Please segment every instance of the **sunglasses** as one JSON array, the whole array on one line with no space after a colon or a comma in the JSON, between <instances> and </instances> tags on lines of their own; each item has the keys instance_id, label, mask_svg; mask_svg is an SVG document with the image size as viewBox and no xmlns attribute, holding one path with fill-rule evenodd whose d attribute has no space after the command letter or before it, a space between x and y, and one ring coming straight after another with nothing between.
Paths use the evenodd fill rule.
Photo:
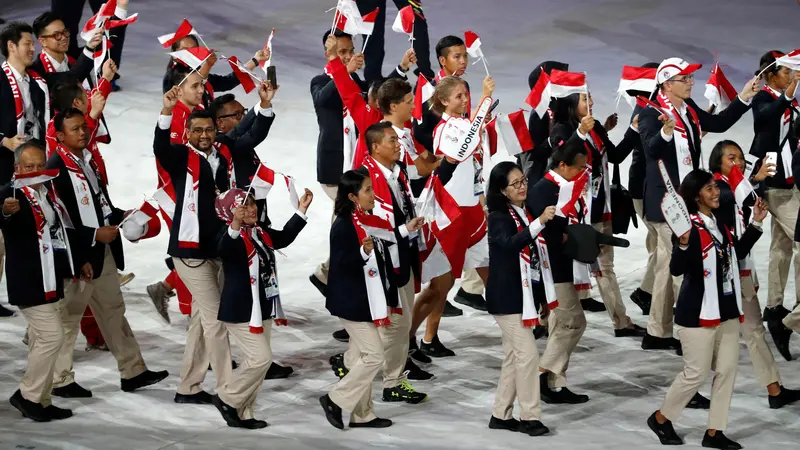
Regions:
<instances>
[{"instance_id":1,"label":"sunglasses","mask_svg":"<svg viewBox=\"0 0 800 450\"><path fill-rule=\"evenodd\" d=\"M245 114L245 110L240 110L233 113L219 116L218 119L234 118L238 120L241 120Z\"/></svg>"}]
</instances>

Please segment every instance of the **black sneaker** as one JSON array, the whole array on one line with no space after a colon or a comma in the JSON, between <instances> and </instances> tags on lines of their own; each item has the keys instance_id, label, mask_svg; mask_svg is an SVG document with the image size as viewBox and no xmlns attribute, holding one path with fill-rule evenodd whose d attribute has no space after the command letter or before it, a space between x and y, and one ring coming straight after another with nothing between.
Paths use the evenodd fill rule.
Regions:
<instances>
[{"instance_id":1,"label":"black sneaker","mask_svg":"<svg viewBox=\"0 0 800 450\"><path fill-rule=\"evenodd\" d=\"M644 291L640 288L638 288L630 295L630 299L641 309L643 315L649 315L650 310L652 301L652 295Z\"/></svg>"},{"instance_id":2,"label":"black sneaker","mask_svg":"<svg viewBox=\"0 0 800 450\"><path fill-rule=\"evenodd\" d=\"M671 421L667 420L664 424L660 424L656 419L656 414L655 412L646 420L649 427L658 437L662 445L683 445L683 440L679 437L675 431Z\"/></svg>"},{"instance_id":3,"label":"black sneaker","mask_svg":"<svg viewBox=\"0 0 800 450\"><path fill-rule=\"evenodd\" d=\"M218 410L222 416L228 426L233 427L237 427L244 428L243 420L238 416L236 409L221 400L217 394L212 397L212 402Z\"/></svg>"},{"instance_id":4,"label":"black sneaker","mask_svg":"<svg viewBox=\"0 0 800 450\"><path fill-rule=\"evenodd\" d=\"M743 448L740 444L726 437L721 430L717 430L714 436L710 436L706 430L702 442L703 447L720 449L725 450L739 450Z\"/></svg>"},{"instance_id":5,"label":"black sneaker","mask_svg":"<svg viewBox=\"0 0 800 450\"><path fill-rule=\"evenodd\" d=\"M782 305L777 306L772 308L765 307L763 311L763 321L777 320L781 320L787 316L791 312L787 308Z\"/></svg>"},{"instance_id":6,"label":"black sneaker","mask_svg":"<svg viewBox=\"0 0 800 450\"><path fill-rule=\"evenodd\" d=\"M697 392L686 406L686 408L693 409L701 409L706 410L710 409L710 400Z\"/></svg>"},{"instance_id":7,"label":"black sneaker","mask_svg":"<svg viewBox=\"0 0 800 450\"><path fill-rule=\"evenodd\" d=\"M545 338L549 336L548 328L544 326L537 326L533 328L534 339L539 340Z\"/></svg>"},{"instance_id":8,"label":"black sneaker","mask_svg":"<svg viewBox=\"0 0 800 450\"><path fill-rule=\"evenodd\" d=\"M320 397L319 401L325 413L326 418L331 425L338 429L343 430L344 428L344 424L342 420L342 409L331 400L328 394L324 395L325 396Z\"/></svg>"},{"instance_id":9,"label":"black sneaker","mask_svg":"<svg viewBox=\"0 0 800 450\"><path fill-rule=\"evenodd\" d=\"M349 336L348 332L344 329L342 329L334 332L332 335L334 339L340 342L347 343L349 342Z\"/></svg>"},{"instance_id":10,"label":"black sneaker","mask_svg":"<svg viewBox=\"0 0 800 450\"><path fill-rule=\"evenodd\" d=\"M212 395L205 391L201 391L194 394L184 394L176 393L174 398L174 402L180 404L199 404L197 405L211 404L213 403L212 399Z\"/></svg>"},{"instance_id":11,"label":"black sneaker","mask_svg":"<svg viewBox=\"0 0 800 450\"><path fill-rule=\"evenodd\" d=\"M63 420L69 418L73 416L72 410L57 407L52 404L44 408L45 414L52 420Z\"/></svg>"},{"instance_id":12,"label":"black sneaker","mask_svg":"<svg viewBox=\"0 0 800 450\"><path fill-rule=\"evenodd\" d=\"M346 367L344 363L344 357L342 353L331 356L329 359L329 362L334 373L341 380L349 371Z\"/></svg>"},{"instance_id":13,"label":"black sneaker","mask_svg":"<svg viewBox=\"0 0 800 450\"><path fill-rule=\"evenodd\" d=\"M293 372L293 368L288 366L281 366L273 362L272 362L265 376L265 380L282 379L288 378Z\"/></svg>"},{"instance_id":14,"label":"black sneaker","mask_svg":"<svg viewBox=\"0 0 800 450\"><path fill-rule=\"evenodd\" d=\"M11 317L12 317L16 316L16 312L12 310L6 308L2 306L0 306L0 318Z\"/></svg>"},{"instance_id":15,"label":"black sneaker","mask_svg":"<svg viewBox=\"0 0 800 450\"><path fill-rule=\"evenodd\" d=\"M392 388L384 388L383 393L382 400L386 402L405 402L411 404L417 404L426 400L428 396L424 393L416 392L410 384L406 381L401 381L400 384Z\"/></svg>"},{"instance_id":16,"label":"black sneaker","mask_svg":"<svg viewBox=\"0 0 800 450\"><path fill-rule=\"evenodd\" d=\"M479 294L475 294L469 293L460 288L455 296L454 301L463 305L482 311L487 311L487 307L486 302L483 296Z\"/></svg>"},{"instance_id":17,"label":"black sneaker","mask_svg":"<svg viewBox=\"0 0 800 450\"><path fill-rule=\"evenodd\" d=\"M165 370L156 372L154 371L146 370L146 371L130 379L121 379L121 389L125 392L131 392L157 383L165 379L170 374Z\"/></svg>"},{"instance_id":18,"label":"black sneaker","mask_svg":"<svg viewBox=\"0 0 800 450\"><path fill-rule=\"evenodd\" d=\"M409 355L415 360L421 363L428 364L432 363L432 359L420 350L418 345L414 337L411 337L409 341Z\"/></svg>"},{"instance_id":19,"label":"black sneaker","mask_svg":"<svg viewBox=\"0 0 800 450\"><path fill-rule=\"evenodd\" d=\"M545 426L543 425L541 421L535 420L521 420L520 422L518 431L522 433L527 434L531 436L539 436L543 435L548 434L550 430Z\"/></svg>"},{"instance_id":20,"label":"black sneaker","mask_svg":"<svg viewBox=\"0 0 800 450\"><path fill-rule=\"evenodd\" d=\"M424 381L432 379L436 376L422 369L415 364L410 357L407 360L404 370L406 373L406 377L410 380L420 381Z\"/></svg>"},{"instance_id":21,"label":"black sneaker","mask_svg":"<svg viewBox=\"0 0 800 450\"><path fill-rule=\"evenodd\" d=\"M75 382L66 385L61 387L53 388L52 391L52 395L55 396L65 398L92 398L92 393L90 390L86 389L79 385Z\"/></svg>"},{"instance_id":22,"label":"black sneaker","mask_svg":"<svg viewBox=\"0 0 800 450\"><path fill-rule=\"evenodd\" d=\"M582 308L584 311L593 312L602 312L607 310L604 304L592 298L580 299Z\"/></svg>"},{"instance_id":23,"label":"black sneaker","mask_svg":"<svg viewBox=\"0 0 800 450\"><path fill-rule=\"evenodd\" d=\"M351 428L386 428L390 427L393 423L390 419L376 418L368 422L360 423L350 422L348 426Z\"/></svg>"},{"instance_id":24,"label":"black sneaker","mask_svg":"<svg viewBox=\"0 0 800 450\"><path fill-rule=\"evenodd\" d=\"M441 317L450 317L461 316L463 315L463 311L453 305L450 301L446 301L446 303Z\"/></svg>"},{"instance_id":25,"label":"black sneaker","mask_svg":"<svg viewBox=\"0 0 800 450\"><path fill-rule=\"evenodd\" d=\"M790 361L793 359L789 345L791 336L793 331L784 325L781 319L771 319L767 322L769 331L772 337L776 347L779 352L784 358L785 360Z\"/></svg>"},{"instance_id":26,"label":"black sneaker","mask_svg":"<svg viewBox=\"0 0 800 450\"><path fill-rule=\"evenodd\" d=\"M615 329L614 331L615 337L643 337L647 334L646 329L633 323L631 328Z\"/></svg>"},{"instance_id":27,"label":"black sneaker","mask_svg":"<svg viewBox=\"0 0 800 450\"><path fill-rule=\"evenodd\" d=\"M442 344L437 336L435 336L431 343L425 343L424 340L420 342L420 351L428 356L437 358L446 357L452 357L456 354L451 350L447 348Z\"/></svg>"},{"instance_id":28,"label":"black sneaker","mask_svg":"<svg viewBox=\"0 0 800 450\"><path fill-rule=\"evenodd\" d=\"M516 419L512 418L507 420L499 419L493 416L491 416L488 427L491 429L503 430L512 431L516 432L519 431L520 422Z\"/></svg>"},{"instance_id":29,"label":"black sneaker","mask_svg":"<svg viewBox=\"0 0 800 450\"><path fill-rule=\"evenodd\" d=\"M20 390L17 390L12 396L9 401L10 401L11 405L21 412L23 416L37 422L48 422L52 420L45 410L42 404L33 402L26 399L22 396Z\"/></svg>"},{"instance_id":30,"label":"black sneaker","mask_svg":"<svg viewBox=\"0 0 800 450\"><path fill-rule=\"evenodd\" d=\"M800 400L800 390L793 390L780 386L780 391L779 395L775 396L768 396L769 403L770 409L778 409L782 407Z\"/></svg>"},{"instance_id":31,"label":"black sneaker","mask_svg":"<svg viewBox=\"0 0 800 450\"><path fill-rule=\"evenodd\" d=\"M309 276L309 280L312 284L320 293L323 297L326 297L326 288L327 288L326 284L321 281L316 275L313 274Z\"/></svg>"},{"instance_id":32,"label":"black sneaker","mask_svg":"<svg viewBox=\"0 0 800 450\"><path fill-rule=\"evenodd\" d=\"M266 428L269 424L265 421L252 418L253 419L244 419L239 421L241 428L250 429L259 429Z\"/></svg>"}]
</instances>

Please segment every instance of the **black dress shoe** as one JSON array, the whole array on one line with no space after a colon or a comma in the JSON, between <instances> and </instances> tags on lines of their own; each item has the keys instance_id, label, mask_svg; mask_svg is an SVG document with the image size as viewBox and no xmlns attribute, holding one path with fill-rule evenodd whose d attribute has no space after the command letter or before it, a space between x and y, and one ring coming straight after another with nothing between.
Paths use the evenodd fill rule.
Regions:
<instances>
[{"instance_id":1,"label":"black dress shoe","mask_svg":"<svg viewBox=\"0 0 800 450\"><path fill-rule=\"evenodd\" d=\"M409 343L409 356L420 363L429 364L433 361L431 358L421 351L414 337L411 337Z\"/></svg>"},{"instance_id":2,"label":"black dress shoe","mask_svg":"<svg viewBox=\"0 0 800 450\"><path fill-rule=\"evenodd\" d=\"M604 304L592 298L580 299L582 308L584 311L593 312L602 312L607 310Z\"/></svg>"},{"instance_id":3,"label":"black dress shoe","mask_svg":"<svg viewBox=\"0 0 800 450\"><path fill-rule=\"evenodd\" d=\"M410 357L409 357L404 368L405 373L406 371L406 376L409 380L413 380L422 381L433 379L435 377L433 374L426 371L422 369L415 364Z\"/></svg>"},{"instance_id":4,"label":"black dress shoe","mask_svg":"<svg viewBox=\"0 0 800 450\"><path fill-rule=\"evenodd\" d=\"M520 422L518 431L522 433L527 434L531 436L539 436L547 434L550 430L540 421L536 420L521 420Z\"/></svg>"},{"instance_id":5,"label":"black dress shoe","mask_svg":"<svg viewBox=\"0 0 800 450\"><path fill-rule=\"evenodd\" d=\"M342 420L342 409L331 400L328 394L324 395L325 396L320 397L319 401L325 413L326 418L331 425L338 429L343 430L344 428L344 424Z\"/></svg>"},{"instance_id":6,"label":"black dress shoe","mask_svg":"<svg viewBox=\"0 0 800 450\"><path fill-rule=\"evenodd\" d=\"M656 418L656 414L655 412L646 420L649 427L658 437L662 445L683 445L683 440L677 434L675 431L671 421L667 420L664 424L659 424Z\"/></svg>"},{"instance_id":7,"label":"black dress shoe","mask_svg":"<svg viewBox=\"0 0 800 450\"><path fill-rule=\"evenodd\" d=\"M92 397L92 392L89 390L82 387L75 382L74 382L64 386L52 389L52 395L55 396L65 398L88 398Z\"/></svg>"},{"instance_id":8,"label":"black dress shoe","mask_svg":"<svg viewBox=\"0 0 800 450\"><path fill-rule=\"evenodd\" d=\"M646 329L633 323L631 328L615 329L614 331L615 337L643 337L647 334Z\"/></svg>"},{"instance_id":9,"label":"black dress shoe","mask_svg":"<svg viewBox=\"0 0 800 450\"><path fill-rule=\"evenodd\" d=\"M652 295L644 291L640 288L638 288L630 295L630 299L642 310L642 315L649 315L650 310L652 301Z\"/></svg>"},{"instance_id":10,"label":"black dress shoe","mask_svg":"<svg viewBox=\"0 0 800 450\"><path fill-rule=\"evenodd\" d=\"M793 390L780 386L780 391L779 395L775 396L768 396L768 398L770 409L778 409L782 407L800 400L800 390Z\"/></svg>"},{"instance_id":11,"label":"black dress shoe","mask_svg":"<svg viewBox=\"0 0 800 450\"><path fill-rule=\"evenodd\" d=\"M12 396L9 401L10 401L11 405L21 412L24 417L31 419L37 422L48 422L52 420L45 410L45 408L39 403L32 402L24 398L21 394L20 390L17 390Z\"/></svg>"},{"instance_id":12,"label":"black dress shoe","mask_svg":"<svg viewBox=\"0 0 800 450\"><path fill-rule=\"evenodd\" d=\"M16 312L12 310L6 308L0 305L0 318L11 317L15 316Z\"/></svg>"},{"instance_id":13,"label":"black dress shoe","mask_svg":"<svg viewBox=\"0 0 800 450\"><path fill-rule=\"evenodd\" d=\"M348 332L344 329L342 329L334 332L332 335L334 339L340 342L348 343L349 341L349 336Z\"/></svg>"},{"instance_id":14,"label":"black dress shoe","mask_svg":"<svg viewBox=\"0 0 800 450\"><path fill-rule=\"evenodd\" d=\"M781 319L772 319L767 322L769 331L772 337L776 347L779 352L784 358L785 360L790 361L793 359L789 346L791 336L793 331L784 325Z\"/></svg>"},{"instance_id":15,"label":"black dress shoe","mask_svg":"<svg viewBox=\"0 0 800 450\"><path fill-rule=\"evenodd\" d=\"M259 429L266 428L268 425L267 421L259 420L252 418L254 419L248 419L240 420L240 424L241 428L250 429Z\"/></svg>"},{"instance_id":16,"label":"black dress shoe","mask_svg":"<svg viewBox=\"0 0 800 450\"><path fill-rule=\"evenodd\" d=\"M159 371L154 371L146 370L146 371L130 379L121 379L121 389L125 392L131 392L157 383L165 379L169 375L167 370Z\"/></svg>"},{"instance_id":17,"label":"black dress shoe","mask_svg":"<svg viewBox=\"0 0 800 450\"><path fill-rule=\"evenodd\" d=\"M548 328L544 326L536 326L534 327L533 328L534 337L537 341L538 340L545 338L549 336Z\"/></svg>"},{"instance_id":18,"label":"black dress shoe","mask_svg":"<svg viewBox=\"0 0 800 450\"><path fill-rule=\"evenodd\" d=\"M312 274L311 276L310 274L309 280L312 284L320 293L323 297L326 297L326 288L327 288L326 284L321 281L316 275Z\"/></svg>"},{"instance_id":19,"label":"black dress shoe","mask_svg":"<svg viewBox=\"0 0 800 450\"><path fill-rule=\"evenodd\" d=\"M265 376L265 380L282 379L288 378L293 372L293 368L288 366L281 366L273 362L272 362Z\"/></svg>"},{"instance_id":20,"label":"black dress shoe","mask_svg":"<svg viewBox=\"0 0 800 450\"><path fill-rule=\"evenodd\" d=\"M565 387L561 387L558 391L548 388L546 394L543 392L541 396L542 401L548 404L581 404L589 401L588 395L576 394Z\"/></svg>"},{"instance_id":21,"label":"black dress shoe","mask_svg":"<svg viewBox=\"0 0 800 450\"><path fill-rule=\"evenodd\" d=\"M701 409L706 410L710 409L710 400L698 393L696 393L686 406L686 408L693 409Z\"/></svg>"},{"instance_id":22,"label":"black dress shoe","mask_svg":"<svg viewBox=\"0 0 800 450\"><path fill-rule=\"evenodd\" d=\"M487 311L486 301L482 295L469 293L460 288L454 298L455 302L462 304L481 311Z\"/></svg>"},{"instance_id":23,"label":"black dress shoe","mask_svg":"<svg viewBox=\"0 0 800 450\"><path fill-rule=\"evenodd\" d=\"M519 431L520 421L513 418L505 420L501 419L491 416L488 427L492 429L512 431L516 432Z\"/></svg>"},{"instance_id":24,"label":"black dress shoe","mask_svg":"<svg viewBox=\"0 0 800 450\"><path fill-rule=\"evenodd\" d=\"M51 420L61 420L69 418L73 416L72 410L57 407L52 404L44 408L44 411Z\"/></svg>"},{"instance_id":25,"label":"black dress shoe","mask_svg":"<svg viewBox=\"0 0 800 450\"><path fill-rule=\"evenodd\" d=\"M430 357L440 358L443 357L450 357L455 356L455 353L451 350L447 348L442 344L437 336L435 336L430 344L423 341L421 341L420 346L420 351Z\"/></svg>"},{"instance_id":26,"label":"black dress shoe","mask_svg":"<svg viewBox=\"0 0 800 450\"><path fill-rule=\"evenodd\" d=\"M444 309L441 317L454 317L463 315L463 311L453 305L450 301L446 301Z\"/></svg>"},{"instance_id":27,"label":"black dress shoe","mask_svg":"<svg viewBox=\"0 0 800 450\"><path fill-rule=\"evenodd\" d=\"M671 337L664 338L655 336L645 333L642 341L641 348L645 350L677 350L680 346L680 341Z\"/></svg>"},{"instance_id":28,"label":"black dress shoe","mask_svg":"<svg viewBox=\"0 0 800 450\"><path fill-rule=\"evenodd\" d=\"M220 413L228 426L233 427L245 428L244 422L238 415L237 410L220 399L218 395L212 396L212 401L213 405L217 408Z\"/></svg>"},{"instance_id":29,"label":"black dress shoe","mask_svg":"<svg viewBox=\"0 0 800 450\"><path fill-rule=\"evenodd\" d=\"M777 306L772 308L765 307L763 311L763 321L778 320L782 320L791 312L781 304Z\"/></svg>"},{"instance_id":30,"label":"black dress shoe","mask_svg":"<svg viewBox=\"0 0 800 450\"><path fill-rule=\"evenodd\" d=\"M205 391L201 391L194 394L184 394L176 393L174 398L174 402L180 404L193 404L204 405L213 403L211 394Z\"/></svg>"},{"instance_id":31,"label":"black dress shoe","mask_svg":"<svg viewBox=\"0 0 800 450\"><path fill-rule=\"evenodd\" d=\"M726 437L721 430L717 430L714 436L710 436L706 430L702 443L703 447L720 449L725 450L739 450L743 448L740 444Z\"/></svg>"},{"instance_id":32,"label":"black dress shoe","mask_svg":"<svg viewBox=\"0 0 800 450\"><path fill-rule=\"evenodd\" d=\"M358 423L350 422L348 426L351 428L386 428L390 427L393 423L390 419L376 418L368 422Z\"/></svg>"}]
</instances>

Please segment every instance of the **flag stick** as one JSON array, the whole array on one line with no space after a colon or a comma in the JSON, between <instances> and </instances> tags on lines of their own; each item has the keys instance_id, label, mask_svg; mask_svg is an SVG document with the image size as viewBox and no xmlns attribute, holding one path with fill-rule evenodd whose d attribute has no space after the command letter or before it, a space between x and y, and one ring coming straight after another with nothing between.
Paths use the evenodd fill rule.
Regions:
<instances>
[{"instance_id":1,"label":"flag stick","mask_svg":"<svg viewBox=\"0 0 800 450\"><path fill-rule=\"evenodd\" d=\"M490 75L488 67L488 64L486 60L485 56L481 58L481 62L482 61L486 71L487 76L491 76Z\"/></svg>"},{"instance_id":2,"label":"flag stick","mask_svg":"<svg viewBox=\"0 0 800 450\"><path fill-rule=\"evenodd\" d=\"M246 201L250 194L252 187L252 181L246 192L246 193L244 201L246 202Z\"/></svg>"},{"instance_id":3,"label":"flag stick","mask_svg":"<svg viewBox=\"0 0 800 450\"><path fill-rule=\"evenodd\" d=\"M341 2L341 0L337 0L337 5L335 8L335 12L333 21L330 33L333 34L335 30L336 25L339 13L339 8L338 8Z\"/></svg>"},{"instance_id":4,"label":"flag stick","mask_svg":"<svg viewBox=\"0 0 800 450\"><path fill-rule=\"evenodd\" d=\"M367 44L371 35L370 33L370 35L366 35L365 39L364 37L364 42L361 53L365 53L364 52L367 46Z\"/></svg>"},{"instance_id":5,"label":"flag stick","mask_svg":"<svg viewBox=\"0 0 800 450\"><path fill-rule=\"evenodd\" d=\"M196 35L200 41L206 48L210 49L210 48L205 42L202 38L200 34L198 32Z\"/></svg>"},{"instance_id":6,"label":"flag stick","mask_svg":"<svg viewBox=\"0 0 800 450\"><path fill-rule=\"evenodd\" d=\"M416 24L412 23L412 30L411 35L409 39L411 43L411 47L413 50L414 44L414 39L415 41L414 34L415 25Z\"/></svg>"},{"instance_id":7,"label":"flag stick","mask_svg":"<svg viewBox=\"0 0 800 450\"><path fill-rule=\"evenodd\" d=\"M586 100L588 115L591 116L592 114L592 110L590 104L590 98L589 93L588 80L587 73L583 72L586 79L586 87L585 92Z\"/></svg>"},{"instance_id":8,"label":"flag stick","mask_svg":"<svg viewBox=\"0 0 800 450\"><path fill-rule=\"evenodd\" d=\"M245 67L238 62L234 63L243 71L249 75L253 78L263 83L265 81L251 72ZM230 58L228 58L223 55L222 54L222 58L227 60L230 61Z\"/></svg>"},{"instance_id":9,"label":"flag stick","mask_svg":"<svg viewBox=\"0 0 800 450\"><path fill-rule=\"evenodd\" d=\"M191 70L177 86L181 86L183 82L185 82L192 73L196 72L200 74L198 70L195 68L191 68L190 66ZM211 55L210 53L198 66L198 68L202 66Z\"/></svg>"},{"instance_id":10,"label":"flag stick","mask_svg":"<svg viewBox=\"0 0 800 450\"><path fill-rule=\"evenodd\" d=\"M774 61L767 66L758 73L757 78L760 79L762 74L769 68L777 63L777 57Z\"/></svg>"}]
</instances>

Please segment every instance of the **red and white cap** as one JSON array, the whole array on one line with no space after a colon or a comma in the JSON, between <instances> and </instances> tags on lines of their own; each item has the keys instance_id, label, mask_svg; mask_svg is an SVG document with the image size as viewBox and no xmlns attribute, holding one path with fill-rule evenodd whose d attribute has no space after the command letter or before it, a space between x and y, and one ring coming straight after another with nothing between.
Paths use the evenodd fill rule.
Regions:
<instances>
[{"instance_id":1,"label":"red and white cap","mask_svg":"<svg viewBox=\"0 0 800 450\"><path fill-rule=\"evenodd\" d=\"M696 71L703 66L700 64L691 64L679 58L668 58L661 62L657 70L656 79L657 84L662 84L672 78L679 75L687 75Z\"/></svg>"}]
</instances>

